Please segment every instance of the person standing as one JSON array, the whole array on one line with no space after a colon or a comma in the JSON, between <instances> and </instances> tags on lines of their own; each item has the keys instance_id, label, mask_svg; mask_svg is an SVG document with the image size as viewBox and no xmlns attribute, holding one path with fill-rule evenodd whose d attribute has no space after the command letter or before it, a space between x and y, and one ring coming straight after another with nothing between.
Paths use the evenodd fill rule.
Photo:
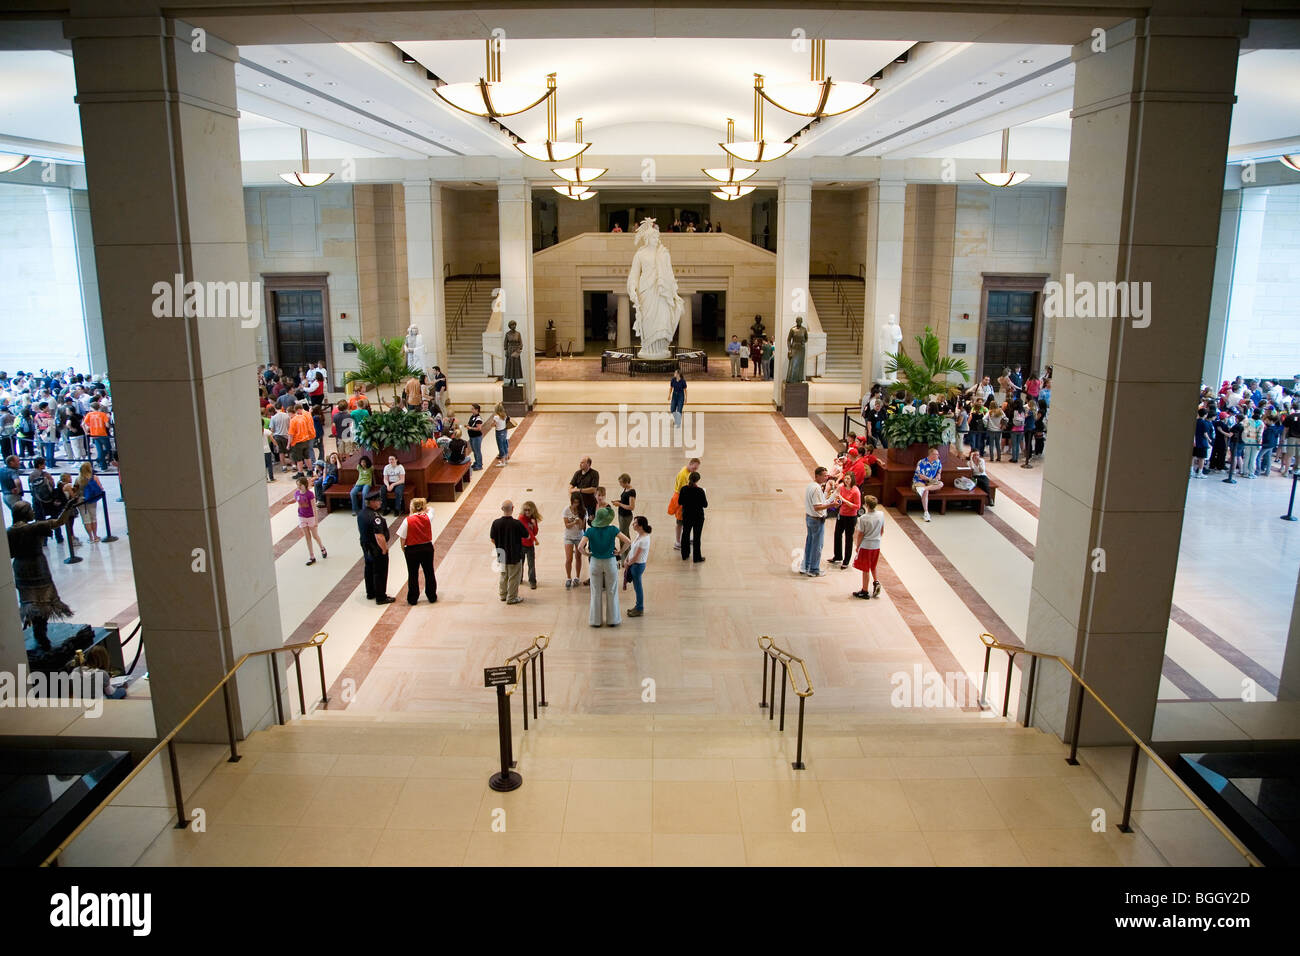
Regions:
<instances>
[{"instance_id":1,"label":"person standing","mask_svg":"<svg viewBox=\"0 0 1300 956\"><path fill-rule=\"evenodd\" d=\"M33 467L28 477L28 486L31 496L35 519L39 522L54 518L58 515L60 510L56 503L56 487L53 476L45 470L45 459L37 456L33 462ZM61 528L63 523L59 523L51 527L57 543L62 544L63 539ZM68 527L68 536L75 539L71 526Z\"/></svg>"},{"instance_id":2,"label":"person standing","mask_svg":"<svg viewBox=\"0 0 1300 956\"><path fill-rule=\"evenodd\" d=\"M619 476L619 483L622 490L617 505L617 513L620 532L625 536L630 537L631 522L634 516L636 501L636 491L631 486L631 477L625 473Z\"/></svg>"},{"instance_id":3,"label":"person standing","mask_svg":"<svg viewBox=\"0 0 1300 956\"><path fill-rule=\"evenodd\" d=\"M537 589L537 580L535 564L535 553L541 516L536 504L530 500L524 502L520 511L519 520L527 530L527 534L523 540L524 562L527 568L530 589Z\"/></svg>"},{"instance_id":4,"label":"person standing","mask_svg":"<svg viewBox=\"0 0 1300 956\"><path fill-rule=\"evenodd\" d=\"M814 472L813 479L805 488L806 536L801 574L816 577L822 574L820 566L826 516L825 512L835 504L837 499L827 499L824 488L828 474L826 467L818 466Z\"/></svg>"},{"instance_id":5,"label":"person standing","mask_svg":"<svg viewBox=\"0 0 1300 956\"><path fill-rule=\"evenodd\" d=\"M599 474L592 466L592 459L588 456L584 456L580 461L579 469L573 474L567 491L571 496L575 494L580 495L584 508L583 515L585 524L594 514L597 509L596 500L596 492L599 485Z\"/></svg>"},{"instance_id":6,"label":"person standing","mask_svg":"<svg viewBox=\"0 0 1300 956\"><path fill-rule=\"evenodd\" d=\"M336 450L342 459L350 456L355 449L354 444L354 432L355 424L350 415L346 401L341 401L336 404L332 417L333 435L336 441Z\"/></svg>"},{"instance_id":7,"label":"person standing","mask_svg":"<svg viewBox=\"0 0 1300 956\"><path fill-rule=\"evenodd\" d=\"M701 535L708 503L705 491L700 485L700 476L698 470L689 473L688 483L678 492L682 526L681 555L683 561L693 555L693 563L701 563L706 560L701 554Z\"/></svg>"},{"instance_id":8,"label":"person standing","mask_svg":"<svg viewBox=\"0 0 1300 956\"><path fill-rule=\"evenodd\" d=\"M678 473L674 482L674 494L678 496L679 501L676 516L676 538L674 548L680 551L683 526L680 508L680 492L688 483L691 474L698 471L700 464L700 458L692 458Z\"/></svg>"},{"instance_id":9,"label":"person standing","mask_svg":"<svg viewBox=\"0 0 1300 956\"><path fill-rule=\"evenodd\" d=\"M404 487L406 474L404 466L400 464L395 456L390 455L382 473L382 477L385 495L392 495L392 513L397 516L404 512ZM384 515L388 513L389 504L385 497Z\"/></svg>"},{"instance_id":10,"label":"person standing","mask_svg":"<svg viewBox=\"0 0 1300 956\"><path fill-rule=\"evenodd\" d=\"M4 466L0 468L0 493L3 497L4 504L12 511L17 504L24 500L20 474L20 462L17 455L11 454L5 457Z\"/></svg>"},{"instance_id":11,"label":"person standing","mask_svg":"<svg viewBox=\"0 0 1300 956\"><path fill-rule=\"evenodd\" d=\"M644 614L643 574L647 565L651 542L651 527L645 516L636 516L632 523L637 535L633 540L624 560L627 574L633 586L636 598L635 606L627 612L629 617L638 617Z\"/></svg>"},{"instance_id":12,"label":"person standing","mask_svg":"<svg viewBox=\"0 0 1300 956\"><path fill-rule=\"evenodd\" d=\"M926 523L931 520L928 508L929 494L943 487L943 483L939 477L942 470L942 464L939 458L939 452L937 447L931 447L927 457L918 461L912 481L913 489L921 499L923 506L923 516Z\"/></svg>"},{"instance_id":13,"label":"person standing","mask_svg":"<svg viewBox=\"0 0 1300 956\"><path fill-rule=\"evenodd\" d=\"M410 502L410 513L398 526L396 534L400 542L408 573L407 600L408 606L418 603L420 570L424 571L425 593L429 603L437 603L437 585L434 566L434 549L431 524L432 514L428 509L426 498L417 497Z\"/></svg>"},{"instance_id":14,"label":"person standing","mask_svg":"<svg viewBox=\"0 0 1300 956\"><path fill-rule=\"evenodd\" d=\"M562 515L565 530L563 539L565 552L565 589L580 586L582 558L580 547L583 532L586 526L585 507L580 494L574 492L570 497L570 504L565 509ZM569 577L572 569L573 576Z\"/></svg>"},{"instance_id":15,"label":"person standing","mask_svg":"<svg viewBox=\"0 0 1300 956\"><path fill-rule=\"evenodd\" d=\"M581 547L588 554L591 573L589 626L599 627L606 623L610 626L618 626L621 622L618 587L618 555L628 547L631 542L613 526L614 516L612 508L604 507L598 510L592 519L591 526L584 531ZM608 602L608 617L603 613Z\"/></svg>"},{"instance_id":16,"label":"person standing","mask_svg":"<svg viewBox=\"0 0 1300 956\"><path fill-rule=\"evenodd\" d=\"M327 558L328 554L317 530L317 519L315 513L315 497L310 488L308 478L304 475L296 479L297 487L293 495L297 505L298 528L302 529L309 556L306 566L314 565L316 561L312 545L313 537L320 548L322 558Z\"/></svg>"},{"instance_id":17,"label":"person standing","mask_svg":"<svg viewBox=\"0 0 1300 956\"><path fill-rule=\"evenodd\" d=\"M837 493L839 503L833 532L834 538L834 553L831 561L831 565L838 565L843 569L847 569L853 557L852 543L861 501L861 494L853 472L846 470Z\"/></svg>"},{"instance_id":18,"label":"person standing","mask_svg":"<svg viewBox=\"0 0 1300 956\"><path fill-rule=\"evenodd\" d=\"M501 566L499 582L499 599L510 605L521 603L523 599L518 594L522 573L524 555L523 544L527 531L524 525L513 516L513 501L505 500L501 507L502 515L495 519L490 529L490 536L497 553L497 558Z\"/></svg>"},{"instance_id":19,"label":"person standing","mask_svg":"<svg viewBox=\"0 0 1300 956\"><path fill-rule=\"evenodd\" d=\"M749 361L751 369L751 378L756 379L761 379L762 371L761 365L763 356L763 349L760 337L755 336L750 340L749 349Z\"/></svg>"},{"instance_id":20,"label":"person standing","mask_svg":"<svg viewBox=\"0 0 1300 956\"><path fill-rule=\"evenodd\" d=\"M741 345L738 336L732 335L731 340L726 346L726 352L730 360L731 378L740 378Z\"/></svg>"},{"instance_id":21,"label":"person standing","mask_svg":"<svg viewBox=\"0 0 1300 956\"><path fill-rule=\"evenodd\" d=\"M102 471L107 471L111 458L110 421L108 414L104 412L99 402L92 402L91 411L83 418L83 426L86 433L90 438L95 448L98 468Z\"/></svg>"},{"instance_id":22,"label":"person standing","mask_svg":"<svg viewBox=\"0 0 1300 956\"><path fill-rule=\"evenodd\" d=\"M987 454L992 454L996 456L996 461L1001 462L1002 458L1002 438L1006 417L1002 409L998 404L994 403L990 407L985 417Z\"/></svg>"},{"instance_id":23,"label":"person standing","mask_svg":"<svg viewBox=\"0 0 1300 956\"><path fill-rule=\"evenodd\" d=\"M467 422L468 439L473 455L474 462L472 467L475 471L483 469L482 451L483 425L483 418L481 412L481 406L477 403L473 403L471 407L472 411Z\"/></svg>"},{"instance_id":24,"label":"person standing","mask_svg":"<svg viewBox=\"0 0 1300 956\"><path fill-rule=\"evenodd\" d=\"M856 552L854 567L862 572L862 588L852 594L856 597L867 599L879 596L881 588L877 568L885 523L883 514L878 508L878 500L873 496L867 495L864 500L864 508L856 523L854 544Z\"/></svg>"},{"instance_id":25,"label":"person standing","mask_svg":"<svg viewBox=\"0 0 1300 956\"><path fill-rule=\"evenodd\" d=\"M365 492L366 510L358 516L358 526L364 561L364 577L367 599L382 605L393 603L395 599L387 595L390 532L387 523L379 512L383 505L384 495L382 488L374 487Z\"/></svg>"},{"instance_id":26,"label":"person standing","mask_svg":"<svg viewBox=\"0 0 1300 956\"><path fill-rule=\"evenodd\" d=\"M312 441L315 437L315 428L306 402L299 404L289 423L288 429L289 455L294 468L294 480L304 477L310 461Z\"/></svg>"},{"instance_id":27,"label":"person standing","mask_svg":"<svg viewBox=\"0 0 1300 956\"><path fill-rule=\"evenodd\" d=\"M83 462L79 471L79 476L74 485L74 497L79 498L82 502L78 509L82 522L91 543L99 543L100 539L97 532L97 503L107 498L103 488L94 474L94 469L90 462Z\"/></svg>"},{"instance_id":28,"label":"person standing","mask_svg":"<svg viewBox=\"0 0 1300 956\"><path fill-rule=\"evenodd\" d=\"M497 467L504 467L509 461L509 443L508 436L509 418L503 403L498 403L495 407L491 422L494 429L498 452Z\"/></svg>"},{"instance_id":29,"label":"person standing","mask_svg":"<svg viewBox=\"0 0 1300 956\"><path fill-rule=\"evenodd\" d=\"M288 453L290 445L290 414L280 405L270 419L270 426L278 451L278 455L284 472L289 472Z\"/></svg>"},{"instance_id":30,"label":"person standing","mask_svg":"<svg viewBox=\"0 0 1300 956\"><path fill-rule=\"evenodd\" d=\"M685 396L687 384L681 369L676 368L670 381L670 412L673 416L675 427L681 427Z\"/></svg>"}]
</instances>

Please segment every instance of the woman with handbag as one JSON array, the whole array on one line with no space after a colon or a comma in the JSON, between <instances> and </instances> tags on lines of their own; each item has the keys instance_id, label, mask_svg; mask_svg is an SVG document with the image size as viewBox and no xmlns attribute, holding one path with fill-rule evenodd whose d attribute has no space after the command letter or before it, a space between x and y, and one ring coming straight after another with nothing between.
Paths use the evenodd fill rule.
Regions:
<instances>
[{"instance_id":1,"label":"woman with handbag","mask_svg":"<svg viewBox=\"0 0 1300 956\"><path fill-rule=\"evenodd\" d=\"M100 539L97 532L97 503L106 497L103 487L95 476L90 462L85 462L80 466L79 476L74 485L74 496L82 499L78 509L82 522L91 543L98 543Z\"/></svg>"}]
</instances>

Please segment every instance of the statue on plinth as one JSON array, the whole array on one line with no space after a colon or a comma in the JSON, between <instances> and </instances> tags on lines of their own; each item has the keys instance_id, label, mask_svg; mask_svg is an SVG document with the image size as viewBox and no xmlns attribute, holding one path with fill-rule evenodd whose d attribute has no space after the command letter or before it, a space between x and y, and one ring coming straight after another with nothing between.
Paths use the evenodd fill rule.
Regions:
<instances>
[{"instance_id":1,"label":"statue on plinth","mask_svg":"<svg viewBox=\"0 0 1300 956\"><path fill-rule=\"evenodd\" d=\"M504 336L504 376L505 384L512 386L518 386L523 377L522 364L523 339L521 334L517 330L517 321L511 320L508 324L508 330Z\"/></svg>"},{"instance_id":2,"label":"statue on plinth","mask_svg":"<svg viewBox=\"0 0 1300 956\"><path fill-rule=\"evenodd\" d=\"M753 323L750 328L751 339L757 339L761 340L765 335L765 326L760 315L756 315Z\"/></svg>"},{"instance_id":3,"label":"statue on plinth","mask_svg":"<svg viewBox=\"0 0 1300 956\"><path fill-rule=\"evenodd\" d=\"M888 322L881 327L882 334L879 350L881 358L881 365L882 371L887 368L890 354L896 354L903 337L903 333L897 319L896 315L890 313ZM884 372L884 380L889 383L897 383L897 374Z\"/></svg>"},{"instance_id":4,"label":"statue on plinth","mask_svg":"<svg viewBox=\"0 0 1300 956\"><path fill-rule=\"evenodd\" d=\"M791 329L787 336L788 365L787 374L785 379L786 383L803 383L805 379L805 351L808 338L808 331L803 325L803 317L796 317L795 324Z\"/></svg>"},{"instance_id":5,"label":"statue on plinth","mask_svg":"<svg viewBox=\"0 0 1300 956\"><path fill-rule=\"evenodd\" d=\"M418 375L424 373L426 368L426 355L422 337L417 326L411 325L408 329L403 349L406 363Z\"/></svg>"},{"instance_id":6,"label":"statue on plinth","mask_svg":"<svg viewBox=\"0 0 1300 956\"><path fill-rule=\"evenodd\" d=\"M684 302L677 293L678 288L668 250L661 242L655 219L646 218L640 224L636 233L637 250L632 261L627 282L627 294L637 314L633 329L642 341L637 357L651 359L665 359L671 357L671 345L684 310Z\"/></svg>"}]
</instances>

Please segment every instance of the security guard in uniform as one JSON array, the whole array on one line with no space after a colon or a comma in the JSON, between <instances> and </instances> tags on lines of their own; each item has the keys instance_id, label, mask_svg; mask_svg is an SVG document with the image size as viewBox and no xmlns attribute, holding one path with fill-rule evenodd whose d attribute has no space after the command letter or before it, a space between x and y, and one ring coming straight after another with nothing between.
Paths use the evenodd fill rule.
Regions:
<instances>
[{"instance_id":1,"label":"security guard in uniform","mask_svg":"<svg viewBox=\"0 0 1300 956\"><path fill-rule=\"evenodd\" d=\"M381 605L392 603L396 600L387 595L389 527L380 513L384 500L383 486L376 486L369 489L365 497L367 508L357 516L360 542L364 557L364 576L367 599L372 599Z\"/></svg>"}]
</instances>

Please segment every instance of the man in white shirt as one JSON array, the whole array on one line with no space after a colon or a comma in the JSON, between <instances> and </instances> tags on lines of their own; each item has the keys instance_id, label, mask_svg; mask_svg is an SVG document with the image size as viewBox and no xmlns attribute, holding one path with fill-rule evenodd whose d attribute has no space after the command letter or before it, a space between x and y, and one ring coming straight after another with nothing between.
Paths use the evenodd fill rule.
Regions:
<instances>
[{"instance_id":1,"label":"man in white shirt","mask_svg":"<svg viewBox=\"0 0 1300 956\"><path fill-rule=\"evenodd\" d=\"M804 549L804 559L800 574L811 576L821 576L821 555L824 533L825 512L838 500L834 496L828 500L823 489L823 485L827 479L827 468L818 466L813 476L813 480L805 487L806 539Z\"/></svg>"},{"instance_id":2,"label":"man in white shirt","mask_svg":"<svg viewBox=\"0 0 1300 956\"><path fill-rule=\"evenodd\" d=\"M393 501L392 513L401 516L404 512L404 493L405 471L404 466L400 465L395 456L390 455L382 474L385 491L385 508L382 514L389 514L387 507L388 495L392 495Z\"/></svg>"}]
</instances>

